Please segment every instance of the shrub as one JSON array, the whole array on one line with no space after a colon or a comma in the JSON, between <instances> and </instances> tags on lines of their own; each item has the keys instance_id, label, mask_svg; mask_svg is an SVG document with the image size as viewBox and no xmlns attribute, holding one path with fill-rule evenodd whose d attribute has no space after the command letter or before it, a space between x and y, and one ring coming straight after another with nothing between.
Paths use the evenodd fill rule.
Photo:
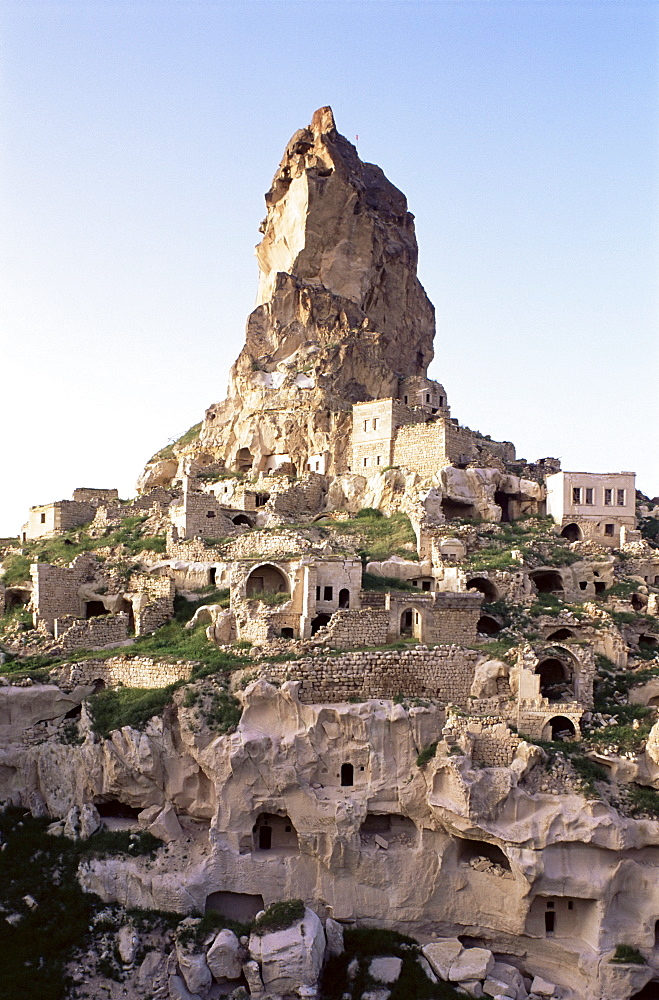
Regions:
<instances>
[{"instance_id":1,"label":"shrub","mask_svg":"<svg viewBox=\"0 0 659 1000\"><path fill-rule=\"evenodd\" d=\"M616 963L637 964L646 964L646 959L639 950L627 944L617 944L615 954L611 961Z\"/></svg>"},{"instance_id":2,"label":"shrub","mask_svg":"<svg viewBox=\"0 0 659 1000\"><path fill-rule=\"evenodd\" d=\"M261 935L273 931L283 930L304 917L305 906L301 898L285 901L281 901L271 904L262 915L254 923L253 927L254 933Z\"/></svg>"},{"instance_id":3,"label":"shrub","mask_svg":"<svg viewBox=\"0 0 659 1000\"><path fill-rule=\"evenodd\" d=\"M631 785L628 790L630 801L630 810L633 815L646 814L655 817L659 817L659 792L652 788L643 786Z\"/></svg>"},{"instance_id":4,"label":"shrub","mask_svg":"<svg viewBox=\"0 0 659 1000\"><path fill-rule=\"evenodd\" d=\"M437 740L423 749L418 755L416 759L416 765L420 768L424 767L429 761L435 757L438 744Z\"/></svg>"},{"instance_id":5,"label":"shrub","mask_svg":"<svg viewBox=\"0 0 659 1000\"><path fill-rule=\"evenodd\" d=\"M94 732L104 738L108 738L111 732L126 726L139 730L143 730L152 717L161 715L165 707L171 703L173 694L180 682L158 689L127 688L107 689L92 695L89 702Z\"/></svg>"}]
</instances>

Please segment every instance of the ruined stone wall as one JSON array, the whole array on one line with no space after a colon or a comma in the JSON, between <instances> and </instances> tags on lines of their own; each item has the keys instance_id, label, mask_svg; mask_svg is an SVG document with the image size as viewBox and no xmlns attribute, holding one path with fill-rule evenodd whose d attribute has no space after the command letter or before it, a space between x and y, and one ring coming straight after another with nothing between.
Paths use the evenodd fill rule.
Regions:
<instances>
[{"instance_id":1,"label":"ruined stone wall","mask_svg":"<svg viewBox=\"0 0 659 1000\"><path fill-rule=\"evenodd\" d=\"M100 680L108 687L122 685L126 687L157 689L182 680L188 680L196 663L192 661L168 662L145 657L123 657L119 656L103 660L88 660L55 668L50 674L64 687L73 687L79 684L91 685Z\"/></svg>"},{"instance_id":2,"label":"ruined stone wall","mask_svg":"<svg viewBox=\"0 0 659 1000\"><path fill-rule=\"evenodd\" d=\"M219 562L225 559L223 552L220 548L207 546L200 537L184 540L179 540L174 532L170 531L167 536L167 546L166 553L169 558L186 562L212 563Z\"/></svg>"},{"instance_id":3,"label":"ruined stone wall","mask_svg":"<svg viewBox=\"0 0 659 1000\"><path fill-rule=\"evenodd\" d=\"M511 731L506 723L500 716L466 717L450 712L442 734L453 746L459 742L469 746L473 763L485 767L506 767L510 766L521 741L520 737Z\"/></svg>"},{"instance_id":4,"label":"ruined stone wall","mask_svg":"<svg viewBox=\"0 0 659 1000\"><path fill-rule=\"evenodd\" d=\"M328 703L375 698L424 697L435 699L444 705L452 704L464 709L469 708L469 696L479 652L452 646L433 648L421 647L400 651L360 651L329 657L317 657L278 664L261 664L258 669L267 680L280 683L286 680L301 681L300 700L306 703ZM240 683L241 674L235 674L235 682Z\"/></svg>"},{"instance_id":5,"label":"ruined stone wall","mask_svg":"<svg viewBox=\"0 0 659 1000\"><path fill-rule=\"evenodd\" d=\"M284 480L275 492L270 484L268 491L271 497L265 509L293 518L307 517L320 512L323 508L327 486L327 481L325 477L316 473L312 473L292 482ZM275 482L281 477L271 477Z\"/></svg>"},{"instance_id":6,"label":"ruined stone wall","mask_svg":"<svg viewBox=\"0 0 659 1000\"><path fill-rule=\"evenodd\" d=\"M84 488L76 488L73 492L73 501L88 502L96 505L99 504L119 500L118 491L116 488L106 489Z\"/></svg>"},{"instance_id":7,"label":"ruined stone wall","mask_svg":"<svg viewBox=\"0 0 659 1000\"><path fill-rule=\"evenodd\" d=\"M227 553L228 559L240 559L276 557L282 557L292 554L310 551L313 547L312 543L303 535L299 532L286 530L281 532L255 531L247 533L238 538L230 544Z\"/></svg>"},{"instance_id":8,"label":"ruined stone wall","mask_svg":"<svg viewBox=\"0 0 659 1000\"><path fill-rule=\"evenodd\" d=\"M54 623L55 636L58 640L63 654L65 654L75 649L86 649L110 645L124 641L128 636L128 615L122 612L115 615L104 615L87 620L77 620L70 624L67 619L56 619ZM69 627L63 628L63 624Z\"/></svg>"},{"instance_id":9,"label":"ruined stone wall","mask_svg":"<svg viewBox=\"0 0 659 1000\"><path fill-rule=\"evenodd\" d=\"M88 567L89 559L83 556L75 560L71 567L61 567L43 563L33 564L30 569L33 585L32 604L34 611L35 625L43 624L49 631L53 631L55 619L69 616L78 619L84 616L84 603L79 594L79 589Z\"/></svg>"},{"instance_id":10,"label":"ruined stone wall","mask_svg":"<svg viewBox=\"0 0 659 1000\"><path fill-rule=\"evenodd\" d=\"M188 538L199 536L205 538L223 538L233 534L236 527L223 510L213 493L197 492L185 492L181 504L170 506L170 516L172 524L176 526L181 537Z\"/></svg>"},{"instance_id":11,"label":"ruined stone wall","mask_svg":"<svg viewBox=\"0 0 659 1000\"><path fill-rule=\"evenodd\" d=\"M385 610L376 610L372 608L359 609L339 610L333 614L329 623L318 630L315 636L317 641L326 643L334 648L341 649L365 645L384 645L387 641L389 626L389 613Z\"/></svg>"},{"instance_id":12,"label":"ruined stone wall","mask_svg":"<svg viewBox=\"0 0 659 1000\"><path fill-rule=\"evenodd\" d=\"M445 420L438 420L422 424L409 424L399 427L396 433L393 450L393 465L412 469L427 478L433 475L443 466L447 465L449 461L446 444Z\"/></svg>"}]
</instances>

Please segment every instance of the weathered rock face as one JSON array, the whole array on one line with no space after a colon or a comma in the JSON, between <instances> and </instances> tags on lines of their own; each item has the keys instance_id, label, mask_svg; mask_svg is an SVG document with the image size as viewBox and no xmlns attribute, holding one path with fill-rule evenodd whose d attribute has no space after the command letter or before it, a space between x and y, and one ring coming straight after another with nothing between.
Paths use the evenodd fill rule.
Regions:
<instances>
[{"instance_id":1,"label":"weathered rock face","mask_svg":"<svg viewBox=\"0 0 659 1000\"><path fill-rule=\"evenodd\" d=\"M342 471L348 458L352 402L398 394L398 378L424 374L433 356L434 310L416 276L417 248L412 215L408 212L405 196L389 182L378 166L361 162L353 145L337 132L330 107L316 111L309 128L298 130L290 141L266 198L267 215L262 226L263 238L257 249L260 276L257 306L247 321L246 344L232 370L228 399L207 410L198 449L236 469L263 469L289 462L301 472L309 456L331 452L328 472Z\"/></svg>"}]
</instances>

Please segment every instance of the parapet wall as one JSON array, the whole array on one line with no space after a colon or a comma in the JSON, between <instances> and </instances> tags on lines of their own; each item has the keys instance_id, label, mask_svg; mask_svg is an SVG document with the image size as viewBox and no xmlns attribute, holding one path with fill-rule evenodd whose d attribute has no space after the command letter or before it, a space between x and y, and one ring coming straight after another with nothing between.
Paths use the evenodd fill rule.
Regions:
<instances>
[{"instance_id":1,"label":"parapet wall","mask_svg":"<svg viewBox=\"0 0 659 1000\"><path fill-rule=\"evenodd\" d=\"M259 665L259 673L268 681L280 683L286 680L301 681L299 699L305 703L330 703L377 698L393 699L397 696L431 698L445 705L452 704L463 709L468 708L470 691L474 676L476 661L480 655L477 651L453 646L434 647L416 647L409 650L365 651L346 653L338 656L307 658L287 663ZM241 675L237 674L233 677L239 681Z\"/></svg>"},{"instance_id":2,"label":"parapet wall","mask_svg":"<svg viewBox=\"0 0 659 1000\"><path fill-rule=\"evenodd\" d=\"M71 687L78 685L93 685L101 681L106 688L121 685L126 687L155 689L164 687L175 682L188 680L196 663L188 661L167 662L144 657L131 658L118 656L103 660L95 660L91 659L54 668L50 673L60 685Z\"/></svg>"}]
</instances>

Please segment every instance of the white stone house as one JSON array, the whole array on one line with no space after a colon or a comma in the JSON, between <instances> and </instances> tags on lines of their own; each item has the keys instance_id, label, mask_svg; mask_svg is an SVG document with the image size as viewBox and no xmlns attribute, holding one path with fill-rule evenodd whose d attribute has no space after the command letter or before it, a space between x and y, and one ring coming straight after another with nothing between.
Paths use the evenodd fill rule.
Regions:
<instances>
[{"instance_id":1,"label":"white stone house","mask_svg":"<svg viewBox=\"0 0 659 1000\"><path fill-rule=\"evenodd\" d=\"M561 528L561 534L572 541L590 538L602 544L619 546L621 527L632 531L636 526L635 507L635 472L607 473L593 473L560 471L546 478L547 499L547 512Z\"/></svg>"}]
</instances>

